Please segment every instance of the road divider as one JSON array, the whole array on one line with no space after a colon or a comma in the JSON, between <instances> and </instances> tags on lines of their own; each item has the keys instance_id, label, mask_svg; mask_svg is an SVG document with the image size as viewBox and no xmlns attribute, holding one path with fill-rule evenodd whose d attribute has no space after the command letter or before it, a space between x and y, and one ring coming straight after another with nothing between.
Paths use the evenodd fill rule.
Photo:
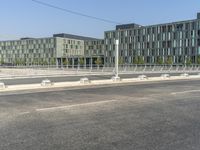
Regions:
<instances>
[{"instance_id":1,"label":"road divider","mask_svg":"<svg viewBox=\"0 0 200 150\"><path fill-rule=\"evenodd\" d=\"M126 78L118 80L118 82L113 82L113 79L97 80L89 80L86 76L85 78L81 78L80 81L64 82L56 82L54 83L47 79L43 80L42 83L34 84L15 85L10 85L6 86L5 84L0 82L0 93L3 92L13 91L28 90L35 90L53 88L73 87L89 86L102 85L118 84L129 83L146 82L150 82L157 81L155 82L162 81L181 80L188 79L186 80L193 79L200 79L200 76L198 75L191 75L173 76L169 76L166 74L159 77L148 77L145 75L141 75L137 77L139 78Z\"/></svg>"}]
</instances>

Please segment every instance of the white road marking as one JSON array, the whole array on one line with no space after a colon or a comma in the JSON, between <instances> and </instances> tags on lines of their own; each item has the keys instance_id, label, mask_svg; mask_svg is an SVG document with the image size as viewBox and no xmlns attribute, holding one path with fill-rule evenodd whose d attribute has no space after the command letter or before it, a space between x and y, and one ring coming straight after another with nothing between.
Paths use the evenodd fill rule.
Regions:
<instances>
[{"instance_id":1,"label":"white road marking","mask_svg":"<svg viewBox=\"0 0 200 150\"><path fill-rule=\"evenodd\" d=\"M177 92L173 92L170 94L174 95L179 94L192 93L200 92L200 90L189 90L187 91Z\"/></svg>"},{"instance_id":2,"label":"white road marking","mask_svg":"<svg viewBox=\"0 0 200 150\"><path fill-rule=\"evenodd\" d=\"M23 112L19 113L19 115L23 115L31 113L27 111L28 112Z\"/></svg>"},{"instance_id":3,"label":"white road marking","mask_svg":"<svg viewBox=\"0 0 200 150\"><path fill-rule=\"evenodd\" d=\"M93 102L88 103L76 104L72 105L60 106L56 107L52 107L46 108L36 109L37 112L52 111L54 111L58 109L66 109L75 107L86 106L94 105L103 104L110 103L118 101L119 100L109 100L105 101Z\"/></svg>"}]
</instances>

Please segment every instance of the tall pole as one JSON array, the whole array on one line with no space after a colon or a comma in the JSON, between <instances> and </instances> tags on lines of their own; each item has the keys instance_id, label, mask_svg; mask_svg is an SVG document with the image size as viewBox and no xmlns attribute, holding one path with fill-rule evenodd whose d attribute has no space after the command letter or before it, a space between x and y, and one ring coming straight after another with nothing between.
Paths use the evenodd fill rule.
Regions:
<instances>
[{"instance_id":1,"label":"tall pole","mask_svg":"<svg viewBox=\"0 0 200 150\"><path fill-rule=\"evenodd\" d=\"M116 40L116 48L115 61L115 77L118 78L118 71L119 57L119 40Z\"/></svg>"}]
</instances>

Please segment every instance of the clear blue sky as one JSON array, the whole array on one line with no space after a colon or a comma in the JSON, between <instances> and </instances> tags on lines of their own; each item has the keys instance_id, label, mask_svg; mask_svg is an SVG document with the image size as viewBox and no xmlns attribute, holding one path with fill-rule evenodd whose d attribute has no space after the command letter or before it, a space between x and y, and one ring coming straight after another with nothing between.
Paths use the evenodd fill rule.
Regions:
<instances>
[{"instance_id":1,"label":"clear blue sky","mask_svg":"<svg viewBox=\"0 0 200 150\"><path fill-rule=\"evenodd\" d=\"M0 9L0 40L14 39L18 37L46 37L51 36L55 33L68 33L88 36L100 38L103 38L103 32L107 30L113 30L115 27L115 25L86 18L70 14L57 10L36 4L30 0L1 0ZM67 9L90 15L123 23L130 23L134 22L143 25L147 25L161 23L171 22L180 20L184 20L196 18L196 13L200 11L200 0L39 0L48 3Z\"/></svg>"}]
</instances>

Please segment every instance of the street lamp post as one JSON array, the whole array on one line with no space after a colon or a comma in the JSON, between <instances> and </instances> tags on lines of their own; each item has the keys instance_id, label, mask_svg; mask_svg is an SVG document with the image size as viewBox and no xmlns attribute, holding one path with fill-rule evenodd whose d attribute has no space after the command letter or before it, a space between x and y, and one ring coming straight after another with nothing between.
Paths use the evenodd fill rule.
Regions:
<instances>
[{"instance_id":1,"label":"street lamp post","mask_svg":"<svg viewBox=\"0 0 200 150\"><path fill-rule=\"evenodd\" d=\"M115 77L118 78L118 72L119 58L119 40L116 40L116 48L115 52L116 50L115 55Z\"/></svg>"},{"instance_id":2,"label":"street lamp post","mask_svg":"<svg viewBox=\"0 0 200 150\"><path fill-rule=\"evenodd\" d=\"M119 62L119 40L114 41L116 42L115 45L116 43L115 56L115 75L116 76L112 77L113 81L120 81L119 72L118 68Z\"/></svg>"}]
</instances>

